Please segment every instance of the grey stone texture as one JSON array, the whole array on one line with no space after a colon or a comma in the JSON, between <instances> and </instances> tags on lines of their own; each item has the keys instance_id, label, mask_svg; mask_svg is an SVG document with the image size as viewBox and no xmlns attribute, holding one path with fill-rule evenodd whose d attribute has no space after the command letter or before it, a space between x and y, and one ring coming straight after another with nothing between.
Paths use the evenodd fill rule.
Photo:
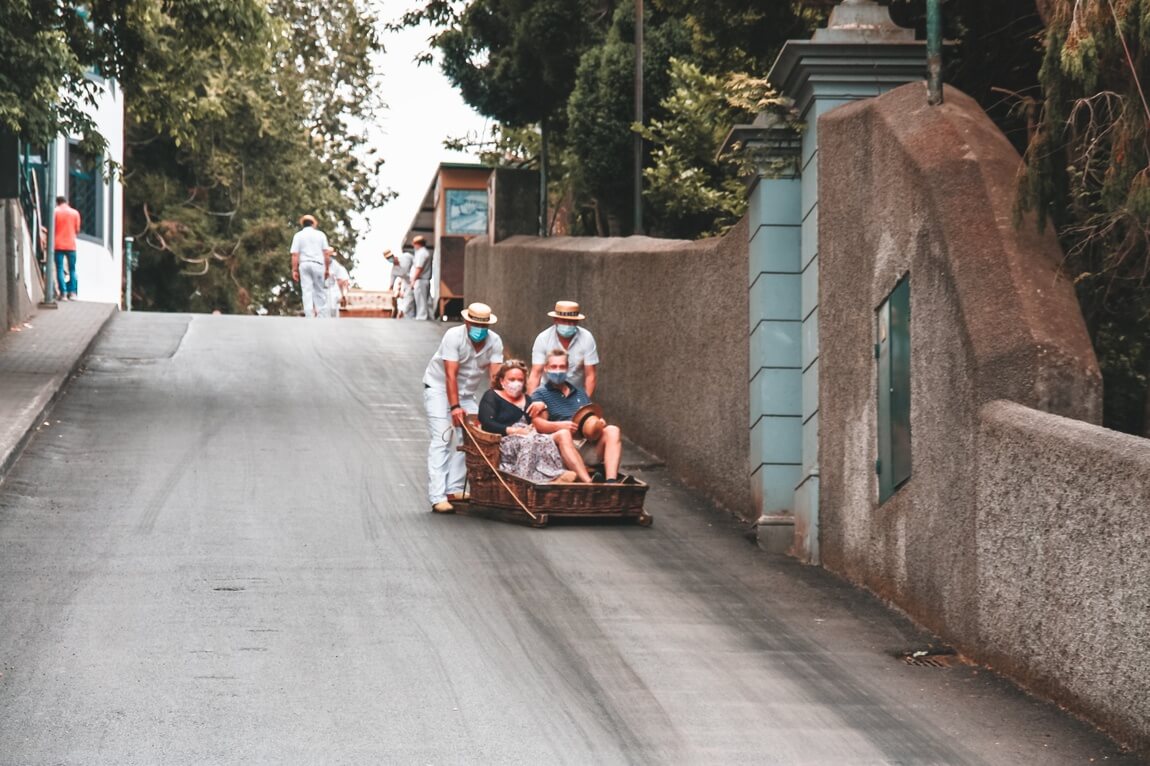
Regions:
<instances>
[{"instance_id":1,"label":"grey stone texture","mask_svg":"<svg viewBox=\"0 0 1150 766\"><path fill-rule=\"evenodd\" d=\"M0 276L0 338L12 327L16 326L33 312L33 297L29 296L23 281L23 269L32 243L19 201L15 199L0 199ZM35 299L41 297L37 288ZM38 288L34 278L32 283Z\"/></svg>"},{"instance_id":2,"label":"grey stone texture","mask_svg":"<svg viewBox=\"0 0 1150 766\"><path fill-rule=\"evenodd\" d=\"M738 515L753 518L748 475L748 404L745 381L748 363L746 274L748 269L747 226L745 219L723 237L695 242L648 238L512 237L494 246L487 238L476 238L467 245L465 288L468 301L484 301L493 306L508 355L529 359L533 339L552 321L546 316L558 299L578 300L597 341L601 357L599 384L595 399L631 440L662 458L673 473Z\"/></svg>"},{"instance_id":3,"label":"grey stone texture","mask_svg":"<svg viewBox=\"0 0 1150 766\"><path fill-rule=\"evenodd\" d=\"M988 662L1126 738L1149 746L1145 703L1136 706L1125 690L1150 700L1150 665L1144 653L1104 672L1109 647L1146 645L1146 547L1112 546L1120 535L1147 540L1150 443L1117 438L1100 427L1101 379L1071 283L1057 270L1062 254L1050 230L1041 234L1032 220L1013 225L1018 155L972 99L950 88L939 107L927 106L925 83L913 83L871 100L840 107L820 118L820 146L820 546L823 565L889 599L972 658ZM876 310L900 278L909 272L911 288L911 392L912 478L880 507L876 473ZM1099 652L1084 672L1081 662L1092 650Z\"/></svg>"},{"instance_id":4,"label":"grey stone texture","mask_svg":"<svg viewBox=\"0 0 1150 766\"><path fill-rule=\"evenodd\" d=\"M986 404L981 411L977 484L976 549L979 658L1027 686L1084 714L1145 754L1150 754L1150 510L1150 441L1035 410L1012 402L999 401Z\"/></svg>"}]
</instances>

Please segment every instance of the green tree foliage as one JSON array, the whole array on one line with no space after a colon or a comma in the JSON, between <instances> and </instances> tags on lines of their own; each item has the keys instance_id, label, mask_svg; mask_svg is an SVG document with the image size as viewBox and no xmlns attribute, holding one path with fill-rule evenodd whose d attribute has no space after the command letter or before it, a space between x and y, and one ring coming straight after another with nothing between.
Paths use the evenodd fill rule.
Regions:
<instances>
[{"instance_id":1,"label":"green tree foliage","mask_svg":"<svg viewBox=\"0 0 1150 766\"><path fill-rule=\"evenodd\" d=\"M813 31L824 19L837 0L760 0L754 3L743 0L649 0L655 7L683 21L691 33L691 60L701 71L712 74L725 75L735 72L747 72L761 77L766 74L782 46L788 39L808 39Z\"/></svg>"},{"instance_id":2,"label":"green tree foliage","mask_svg":"<svg viewBox=\"0 0 1150 766\"><path fill-rule=\"evenodd\" d=\"M105 139L94 131L94 125L85 108L93 99L98 87L88 74L95 72L116 74L122 69L128 0L81 2L65 0L50 3L31 0L7 0L0 4L0 128L29 143L43 145L62 132L84 137L89 150L100 151L107 145Z\"/></svg>"},{"instance_id":3,"label":"green tree foliage","mask_svg":"<svg viewBox=\"0 0 1150 766\"><path fill-rule=\"evenodd\" d=\"M129 116L126 199L130 224L141 250L135 302L142 307L169 310L294 313L300 304L297 287L291 280L287 248L299 215L315 213L337 249L349 253L356 240L350 214L384 201L376 186L378 163L368 162L359 128L376 106L371 58L380 45L372 20L358 0L331 2L319 9L300 0L196 0L219 8L195 8L195 2L154 7L141 42L141 75L125 80Z\"/></svg>"},{"instance_id":4,"label":"green tree foliage","mask_svg":"<svg viewBox=\"0 0 1150 766\"><path fill-rule=\"evenodd\" d=\"M577 72L576 85L567 103L568 121L566 145L572 171L570 182L573 192L589 215L589 225L580 227L601 235L629 234L633 229L633 175L631 171L634 153L634 76L635 66L634 25L635 11L633 2L625 0L618 6L605 40L584 53ZM679 20L662 12L645 8L644 67L644 114L653 119L665 117L663 102L671 88L670 60L674 56L688 54L690 43L686 28Z\"/></svg>"},{"instance_id":5,"label":"green tree foliage","mask_svg":"<svg viewBox=\"0 0 1150 766\"><path fill-rule=\"evenodd\" d=\"M463 11L456 24L437 37L436 44L441 52L443 71L459 88L465 100L480 112L515 127L550 121L559 114L573 88L579 56L592 40L592 26L587 22L592 10L586 0L476 0Z\"/></svg>"},{"instance_id":6,"label":"green tree foliage","mask_svg":"<svg viewBox=\"0 0 1150 766\"><path fill-rule=\"evenodd\" d=\"M1036 210L1041 219L1053 222L1066 249L1066 271L1077 280L1080 300L1092 334L1105 381L1105 422L1112 427L1137 433L1145 432L1146 384L1150 366L1150 85L1150 3L1146 0L1074 2L1055 0L1047 4L1049 15L1040 77L1044 95L1022 182L1021 204Z\"/></svg>"},{"instance_id":7,"label":"green tree foliage","mask_svg":"<svg viewBox=\"0 0 1150 766\"><path fill-rule=\"evenodd\" d=\"M92 72L117 78L124 90L127 115L125 194L129 232L136 235L142 261L135 282L135 305L155 309L293 312L299 305L286 251L295 220L305 211L319 216L337 248L350 252L355 240L351 212L383 203L377 186L378 166L365 148L361 127L377 106L372 58L381 45L367 0L331 0L321 5L295 0L8 0L0 5L0 128L32 144L44 144L63 133L83 136L89 150L101 151L106 145L85 110L96 92Z\"/></svg>"},{"instance_id":8,"label":"green tree foliage","mask_svg":"<svg viewBox=\"0 0 1150 766\"><path fill-rule=\"evenodd\" d=\"M663 236L691 238L719 234L734 225L745 214L747 199L744 177L752 168L758 170L757 158L719 153L731 125L752 122L760 113L768 112L798 128L797 119L788 101L773 91L765 79L736 74L725 76L705 73L694 63L671 59L671 92L663 104L668 117L654 120L641 132L653 144L652 162L644 171L646 197L653 212L652 229Z\"/></svg>"}]
</instances>

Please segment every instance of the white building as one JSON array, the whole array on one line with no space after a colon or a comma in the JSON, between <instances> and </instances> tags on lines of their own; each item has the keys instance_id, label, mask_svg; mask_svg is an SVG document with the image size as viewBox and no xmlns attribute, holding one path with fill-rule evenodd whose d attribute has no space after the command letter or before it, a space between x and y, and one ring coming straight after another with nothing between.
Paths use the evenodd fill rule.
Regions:
<instances>
[{"instance_id":1,"label":"white building","mask_svg":"<svg viewBox=\"0 0 1150 766\"><path fill-rule=\"evenodd\" d=\"M44 264L38 262L37 255L51 259L51 253L38 253L36 232L39 226L51 227L56 196L64 196L81 213L81 232L77 238L76 274L79 300L122 304L123 264L123 198L121 178L109 170L122 166L124 139L124 98L117 81L91 76L97 87L95 103L88 108L97 129L108 142L103 156L90 156L81 149L79 136L60 136L45 148L4 141L0 151L16 155L13 163L1 163L5 171L17 175L20 183L3 188L19 188L19 194L0 194L3 199L4 256L5 312L10 325L46 297Z\"/></svg>"},{"instance_id":2,"label":"white building","mask_svg":"<svg viewBox=\"0 0 1150 766\"><path fill-rule=\"evenodd\" d=\"M96 79L100 89L92 114L97 130L107 139L107 148L103 157L94 157L82 153L76 136L58 138L48 151L48 161L43 180L48 181L47 172L54 173L56 194L65 197L81 214L81 233L77 239L77 280L80 300L121 304L123 279L123 200L122 183L118 173L110 173L109 169L122 167L124 140L124 103L122 91L115 80ZM48 189L43 189L41 199L49 204L44 210L45 224L49 224L55 201L50 199Z\"/></svg>"}]
</instances>

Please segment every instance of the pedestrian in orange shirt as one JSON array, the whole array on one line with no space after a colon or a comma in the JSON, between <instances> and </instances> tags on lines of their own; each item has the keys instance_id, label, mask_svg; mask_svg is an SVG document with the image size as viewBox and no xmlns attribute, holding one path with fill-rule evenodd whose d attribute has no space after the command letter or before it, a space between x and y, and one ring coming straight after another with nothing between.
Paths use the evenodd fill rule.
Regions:
<instances>
[{"instance_id":1,"label":"pedestrian in orange shirt","mask_svg":"<svg viewBox=\"0 0 1150 766\"><path fill-rule=\"evenodd\" d=\"M56 200L57 205L54 216L55 227L54 252L59 297L64 300L73 300L77 299L78 283L76 272L76 238L81 229L81 217L79 212L69 204L67 198L59 195ZM66 258L68 266L68 280L64 280L64 264Z\"/></svg>"}]
</instances>

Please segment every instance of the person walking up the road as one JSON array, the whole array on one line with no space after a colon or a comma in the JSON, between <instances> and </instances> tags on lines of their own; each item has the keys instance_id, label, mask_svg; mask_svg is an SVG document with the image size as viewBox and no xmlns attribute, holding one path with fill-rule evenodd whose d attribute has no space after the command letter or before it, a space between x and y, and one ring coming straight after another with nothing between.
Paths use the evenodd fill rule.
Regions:
<instances>
[{"instance_id":1,"label":"person walking up the road","mask_svg":"<svg viewBox=\"0 0 1150 766\"><path fill-rule=\"evenodd\" d=\"M305 317L310 318L326 317L328 315L325 284L330 272L330 262L333 251L324 232L318 230L316 220L311 214L300 217L301 229L294 235L291 245L292 280L300 283Z\"/></svg>"},{"instance_id":2,"label":"person walking up the road","mask_svg":"<svg viewBox=\"0 0 1150 766\"><path fill-rule=\"evenodd\" d=\"M327 295L328 310L330 318L339 318L340 305L346 305L346 300L350 284L350 275L346 267L333 255L330 262L329 275L325 282Z\"/></svg>"},{"instance_id":3,"label":"person walking up the road","mask_svg":"<svg viewBox=\"0 0 1150 766\"><path fill-rule=\"evenodd\" d=\"M586 318L581 312L579 302L560 300L555 305L555 309L547 314L554 320L552 325L539 333L534 342L532 350L532 365L528 383L528 394L533 393L540 385L547 356L552 349L561 348L567 352L569 363L567 378L574 386L585 392L588 398L593 398L597 385L597 367L599 360L595 338L587 329L579 326L580 322Z\"/></svg>"},{"instance_id":4,"label":"person walking up the road","mask_svg":"<svg viewBox=\"0 0 1150 766\"><path fill-rule=\"evenodd\" d=\"M429 320L433 318L430 308L430 283L432 268L431 255L426 246L426 239L421 235L417 235L412 241L414 249L411 277L415 307L413 319Z\"/></svg>"},{"instance_id":5,"label":"person walking up the road","mask_svg":"<svg viewBox=\"0 0 1150 766\"><path fill-rule=\"evenodd\" d=\"M434 512L447 513L454 510L450 499L461 499L466 480L466 466L464 453L458 451L465 415L478 413L477 392L490 386L503 362L503 344L499 335L490 329L498 319L487 304L473 303L461 312L465 324L447 329L423 376L425 406L429 427L430 442L428 450L428 497Z\"/></svg>"},{"instance_id":6,"label":"person walking up the road","mask_svg":"<svg viewBox=\"0 0 1150 766\"><path fill-rule=\"evenodd\" d=\"M385 258L392 263L391 289L395 295L397 318L412 318L414 313L414 300L410 280L410 275L413 258L412 253L402 249L398 256L394 255L391 250L385 251Z\"/></svg>"},{"instance_id":7,"label":"person walking up the road","mask_svg":"<svg viewBox=\"0 0 1150 766\"><path fill-rule=\"evenodd\" d=\"M76 300L78 293L78 281L76 273L76 238L81 229L81 217L79 212L69 204L66 197L58 196L54 216L55 235L54 242L54 254L58 291L60 300ZM65 260L67 264L67 279L65 282L64 271Z\"/></svg>"}]
</instances>

